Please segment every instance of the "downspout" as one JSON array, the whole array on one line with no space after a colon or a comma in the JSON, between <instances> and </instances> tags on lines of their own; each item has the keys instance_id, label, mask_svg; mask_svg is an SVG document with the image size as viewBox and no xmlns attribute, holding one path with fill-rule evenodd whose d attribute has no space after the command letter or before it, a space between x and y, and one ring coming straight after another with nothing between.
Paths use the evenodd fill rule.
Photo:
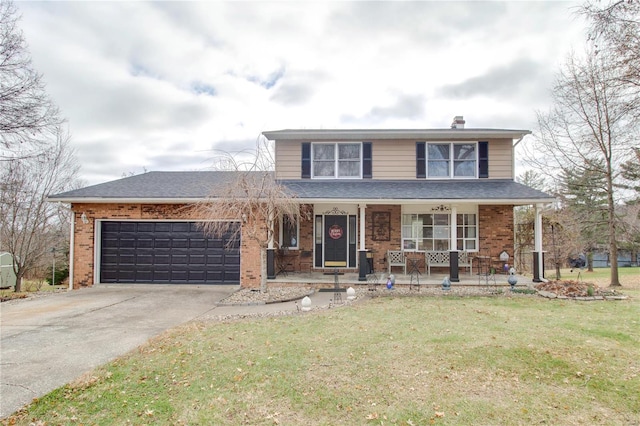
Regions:
<instances>
[{"instance_id":1,"label":"downspout","mask_svg":"<svg viewBox=\"0 0 640 426\"><path fill-rule=\"evenodd\" d=\"M513 144L512 149L512 163L511 161L512 167L512 178L515 182L516 177L515 170L515 150L518 144L523 140L525 135L524 135L521 137Z\"/></svg>"},{"instance_id":2,"label":"downspout","mask_svg":"<svg viewBox=\"0 0 640 426\"><path fill-rule=\"evenodd\" d=\"M72 210L72 217L70 229L70 239L69 262L69 283L68 290L73 290L74 268L74 257L75 235L75 231L76 213Z\"/></svg>"}]
</instances>

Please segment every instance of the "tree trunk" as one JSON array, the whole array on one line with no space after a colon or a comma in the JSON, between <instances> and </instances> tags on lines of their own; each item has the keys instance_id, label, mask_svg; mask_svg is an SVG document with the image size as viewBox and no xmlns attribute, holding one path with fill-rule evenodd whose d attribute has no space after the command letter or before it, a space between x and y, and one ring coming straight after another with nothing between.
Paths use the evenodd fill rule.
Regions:
<instances>
[{"instance_id":1,"label":"tree trunk","mask_svg":"<svg viewBox=\"0 0 640 426\"><path fill-rule=\"evenodd\" d=\"M14 290L17 293L22 292L22 288L23 274L21 273L17 273L16 276L16 282Z\"/></svg>"},{"instance_id":2,"label":"tree trunk","mask_svg":"<svg viewBox=\"0 0 640 426\"><path fill-rule=\"evenodd\" d=\"M611 167L609 164L609 172L607 176L608 195L607 199L608 203L608 229L610 260L610 287L620 287L621 285L619 280L618 261L618 250L616 238L616 227L615 204L613 197L613 183Z\"/></svg>"},{"instance_id":3,"label":"tree trunk","mask_svg":"<svg viewBox=\"0 0 640 426\"><path fill-rule=\"evenodd\" d=\"M609 228L609 240L610 262L611 267L610 276L610 287L620 287L621 285L619 280L618 261L618 252L617 243L615 239L615 224L613 220L614 219L610 219Z\"/></svg>"},{"instance_id":4,"label":"tree trunk","mask_svg":"<svg viewBox=\"0 0 640 426\"><path fill-rule=\"evenodd\" d=\"M261 264L261 268L260 289L261 293L267 293L267 253L266 248L261 246L260 251Z\"/></svg>"}]
</instances>

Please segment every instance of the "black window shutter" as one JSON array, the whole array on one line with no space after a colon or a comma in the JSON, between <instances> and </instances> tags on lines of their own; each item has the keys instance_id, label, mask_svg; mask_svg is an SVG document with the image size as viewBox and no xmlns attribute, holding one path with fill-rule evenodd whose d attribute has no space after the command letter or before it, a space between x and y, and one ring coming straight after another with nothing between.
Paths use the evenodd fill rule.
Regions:
<instances>
[{"instance_id":1,"label":"black window shutter","mask_svg":"<svg viewBox=\"0 0 640 426\"><path fill-rule=\"evenodd\" d=\"M301 174L301 178L305 179L311 178L311 143L307 142L303 143L302 142Z\"/></svg>"},{"instance_id":2,"label":"black window shutter","mask_svg":"<svg viewBox=\"0 0 640 426\"><path fill-rule=\"evenodd\" d=\"M372 142L363 142L363 178L367 178L372 179Z\"/></svg>"},{"instance_id":3,"label":"black window shutter","mask_svg":"<svg viewBox=\"0 0 640 426\"><path fill-rule=\"evenodd\" d=\"M416 178L426 178L426 146L425 142L416 142Z\"/></svg>"},{"instance_id":4,"label":"black window shutter","mask_svg":"<svg viewBox=\"0 0 640 426\"><path fill-rule=\"evenodd\" d=\"M488 151L488 141L480 141L478 144L479 155L478 160L479 158L479 178L489 178L489 169L488 164L489 160Z\"/></svg>"}]
</instances>

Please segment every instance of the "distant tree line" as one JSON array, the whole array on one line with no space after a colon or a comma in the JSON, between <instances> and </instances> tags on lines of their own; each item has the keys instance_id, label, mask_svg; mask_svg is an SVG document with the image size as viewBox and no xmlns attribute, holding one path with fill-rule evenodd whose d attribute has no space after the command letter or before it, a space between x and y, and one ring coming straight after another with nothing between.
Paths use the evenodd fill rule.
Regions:
<instances>
[{"instance_id":1,"label":"distant tree line","mask_svg":"<svg viewBox=\"0 0 640 426\"><path fill-rule=\"evenodd\" d=\"M55 104L46 93L42 75L33 68L26 41L18 25L19 17L16 6L10 0L0 0L0 251L11 253L13 260L13 269L17 278L15 290L21 292L23 277L46 269L45 265L54 263L54 256L63 269L67 261L69 212L66 207L46 202L50 194L64 191L77 185L78 166L69 143L70 137L59 111Z\"/></svg>"},{"instance_id":2,"label":"distant tree line","mask_svg":"<svg viewBox=\"0 0 640 426\"><path fill-rule=\"evenodd\" d=\"M589 31L583 52L569 54L551 89L553 104L550 110L537 112L538 129L527 153L528 162L554 181L549 183L560 202L559 209L548 219L557 221L557 225L563 232L576 236L577 250L591 252L596 248L606 247L611 265L610 286L620 286L617 261L619 247L637 247L638 238L637 209L633 208L640 198L638 178L639 165L640 71L640 1L625 1L605 3L590 1L584 4L578 12L589 21Z\"/></svg>"}]
</instances>

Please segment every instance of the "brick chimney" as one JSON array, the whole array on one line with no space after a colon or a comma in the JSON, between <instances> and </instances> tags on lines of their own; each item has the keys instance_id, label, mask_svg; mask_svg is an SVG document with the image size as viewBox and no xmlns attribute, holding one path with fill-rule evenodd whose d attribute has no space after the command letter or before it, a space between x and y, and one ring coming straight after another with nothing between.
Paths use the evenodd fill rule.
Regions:
<instances>
[{"instance_id":1,"label":"brick chimney","mask_svg":"<svg viewBox=\"0 0 640 426\"><path fill-rule=\"evenodd\" d=\"M451 128L454 129L464 129L465 121L463 117L464 116L455 116L451 125Z\"/></svg>"}]
</instances>

